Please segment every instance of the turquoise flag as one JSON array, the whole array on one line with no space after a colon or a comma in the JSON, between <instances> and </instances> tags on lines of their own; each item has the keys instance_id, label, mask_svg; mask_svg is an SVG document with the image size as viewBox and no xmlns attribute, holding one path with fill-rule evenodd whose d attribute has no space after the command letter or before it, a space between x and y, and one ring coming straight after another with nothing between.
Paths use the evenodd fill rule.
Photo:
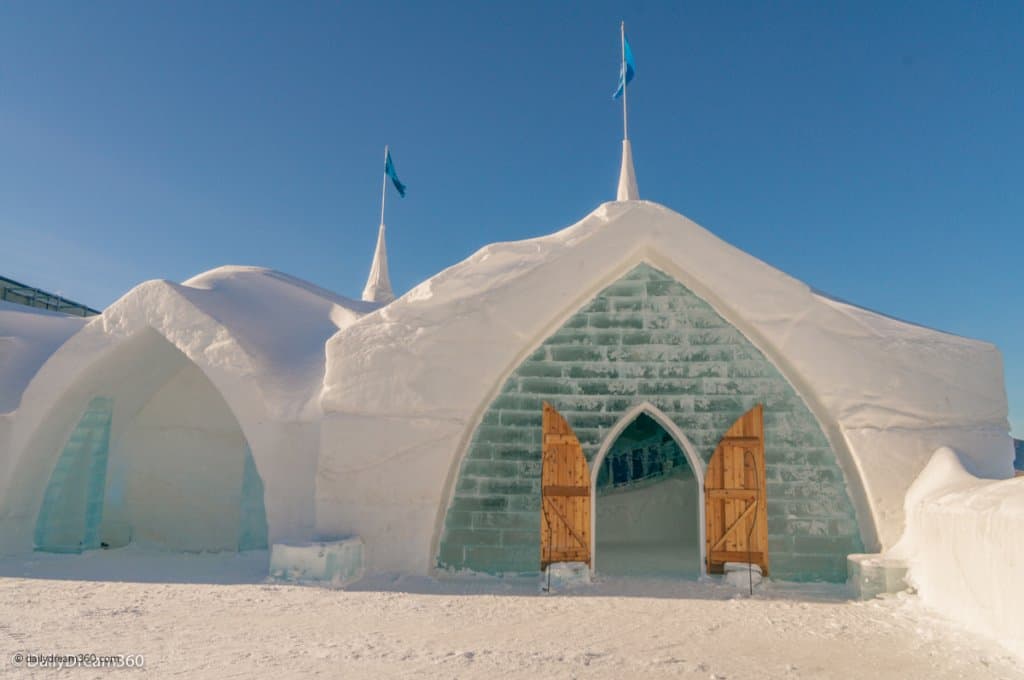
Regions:
<instances>
[{"instance_id":1,"label":"turquoise flag","mask_svg":"<svg viewBox=\"0 0 1024 680\"><path fill-rule=\"evenodd\" d=\"M406 191L406 187L398 178L389 150L386 152L385 173L392 181L400 196L404 198Z\"/></svg>"},{"instance_id":2,"label":"turquoise flag","mask_svg":"<svg viewBox=\"0 0 1024 680\"><path fill-rule=\"evenodd\" d=\"M623 49L624 57L620 72L620 76L618 86L613 95L613 99L617 99L623 95L626 84L633 80L636 68L634 59L628 39L623 35Z\"/></svg>"}]
</instances>

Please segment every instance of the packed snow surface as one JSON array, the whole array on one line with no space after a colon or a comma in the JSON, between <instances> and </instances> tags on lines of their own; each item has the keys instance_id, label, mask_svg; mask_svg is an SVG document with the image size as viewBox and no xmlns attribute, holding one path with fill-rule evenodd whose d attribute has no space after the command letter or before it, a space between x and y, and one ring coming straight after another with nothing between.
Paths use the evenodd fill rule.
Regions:
<instances>
[{"instance_id":1,"label":"packed snow surface","mask_svg":"<svg viewBox=\"0 0 1024 680\"><path fill-rule=\"evenodd\" d=\"M261 582L268 561L266 552L238 555L170 555L127 549L74 556L36 555L29 559L0 560L0 662L4 677L110 678L110 669L39 672L11 664L15 653L82 653L143 655L144 670L121 670L117 677L254 678L582 678L610 679L672 677L729 680L864 678L886 680L976 678L1024 679L1024 667L1001 648L925 611L913 596L901 595L865 602L848 602L841 587L764 584L751 599L730 586L698 582L606 581L551 595L539 592L537 582L451 581L378 579L343 590Z\"/></svg>"}]
</instances>

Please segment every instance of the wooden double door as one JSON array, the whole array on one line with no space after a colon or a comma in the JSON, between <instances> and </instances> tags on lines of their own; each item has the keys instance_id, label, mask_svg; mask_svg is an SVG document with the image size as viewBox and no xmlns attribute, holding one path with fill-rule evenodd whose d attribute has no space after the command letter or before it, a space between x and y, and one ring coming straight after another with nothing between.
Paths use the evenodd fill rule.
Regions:
<instances>
[{"instance_id":1,"label":"wooden double door","mask_svg":"<svg viewBox=\"0 0 1024 680\"><path fill-rule=\"evenodd\" d=\"M727 431L718 444L706 470L704 484L705 522L705 559L708 573L722 573L725 562L748 562L756 564L768 575L767 516L763 406L759 404L739 418ZM589 467L577 437L564 417L552 406L545 401L542 420L541 529L541 570L556 562L583 562L590 565L592 558L591 514L591 483ZM679 517L681 523L694 518Z\"/></svg>"}]
</instances>

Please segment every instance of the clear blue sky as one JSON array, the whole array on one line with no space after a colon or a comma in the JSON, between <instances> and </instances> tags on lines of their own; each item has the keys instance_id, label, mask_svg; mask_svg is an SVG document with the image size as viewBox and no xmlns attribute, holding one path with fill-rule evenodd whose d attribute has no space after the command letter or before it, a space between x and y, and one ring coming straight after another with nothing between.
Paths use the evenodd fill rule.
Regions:
<instances>
[{"instance_id":1,"label":"clear blue sky","mask_svg":"<svg viewBox=\"0 0 1024 680\"><path fill-rule=\"evenodd\" d=\"M997 343L1004 353L1015 432L1024 435L1024 294L1022 217L1024 213L1024 2L475 3L37 2L0 2L0 273L101 308L144 279L181 280L221 264L258 264L286 271L350 296L359 296L368 268L377 226L383 145L391 144L398 172L410 189L404 201L392 194L388 216L392 279L400 292L490 242L537 236L571 224L614 194L621 139L621 111L610 98L618 72L618 21L625 18L639 68L630 96L630 121L641 195L682 212L734 244L826 292L908 320Z\"/></svg>"}]
</instances>

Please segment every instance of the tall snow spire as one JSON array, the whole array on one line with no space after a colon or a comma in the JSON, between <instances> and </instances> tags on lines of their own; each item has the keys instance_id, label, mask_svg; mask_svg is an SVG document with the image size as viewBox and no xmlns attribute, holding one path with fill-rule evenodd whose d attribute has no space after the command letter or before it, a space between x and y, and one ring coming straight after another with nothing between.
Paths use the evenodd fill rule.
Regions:
<instances>
[{"instance_id":1,"label":"tall snow spire","mask_svg":"<svg viewBox=\"0 0 1024 680\"><path fill-rule=\"evenodd\" d=\"M367 282L362 295L362 300L366 301L386 304L393 301L395 297L390 282L388 270L385 231L384 212L388 178L390 178L400 196L404 197L406 189L405 185L399 180L389 151L389 147L385 145L385 164L382 189L381 216L376 247Z\"/></svg>"},{"instance_id":2,"label":"tall snow spire","mask_svg":"<svg viewBox=\"0 0 1024 680\"><path fill-rule=\"evenodd\" d=\"M639 200L639 195L636 177L634 167L630 142L628 138L623 140L622 160L616 200L618 201Z\"/></svg>"},{"instance_id":3,"label":"tall snow spire","mask_svg":"<svg viewBox=\"0 0 1024 680\"><path fill-rule=\"evenodd\" d=\"M635 64L630 45L626 38L624 25L624 21L620 23L622 49L621 54L622 59L619 85L613 97L617 98L621 94L623 106L623 125L624 131L622 159L616 201L640 200L628 132L627 101L627 86L635 74Z\"/></svg>"},{"instance_id":4,"label":"tall snow spire","mask_svg":"<svg viewBox=\"0 0 1024 680\"><path fill-rule=\"evenodd\" d=\"M366 301L387 304L395 299L389 278L385 236L385 226L382 220L379 229L378 236L374 255L366 285L362 294L362 300Z\"/></svg>"}]
</instances>

